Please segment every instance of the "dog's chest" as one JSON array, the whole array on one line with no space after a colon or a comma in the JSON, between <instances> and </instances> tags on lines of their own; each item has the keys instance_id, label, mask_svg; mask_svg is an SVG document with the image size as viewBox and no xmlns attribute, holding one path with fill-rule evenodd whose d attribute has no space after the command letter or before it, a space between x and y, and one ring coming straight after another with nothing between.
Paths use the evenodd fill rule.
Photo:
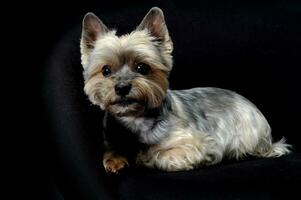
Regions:
<instances>
[{"instance_id":1,"label":"dog's chest","mask_svg":"<svg viewBox=\"0 0 301 200\"><path fill-rule=\"evenodd\" d=\"M150 131L151 129L154 125L154 120L150 118L146 118L140 117L141 118L127 117L122 117L121 120L130 130L136 133L142 133Z\"/></svg>"}]
</instances>

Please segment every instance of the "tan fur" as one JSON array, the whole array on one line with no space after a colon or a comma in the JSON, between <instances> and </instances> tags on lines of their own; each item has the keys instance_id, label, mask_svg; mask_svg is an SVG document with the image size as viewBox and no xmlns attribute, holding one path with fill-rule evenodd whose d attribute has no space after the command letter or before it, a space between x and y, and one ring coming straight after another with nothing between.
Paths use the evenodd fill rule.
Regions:
<instances>
[{"instance_id":1,"label":"tan fur","mask_svg":"<svg viewBox=\"0 0 301 200\"><path fill-rule=\"evenodd\" d=\"M166 91L161 87L160 82L158 83L155 82L147 79L142 78L138 78L132 81L133 87L134 85L133 92L134 96L135 96L144 101L147 102L149 108L153 108L158 107L161 103Z\"/></svg>"},{"instance_id":2,"label":"tan fur","mask_svg":"<svg viewBox=\"0 0 301 200\"><path fill-rule=\"evenodd\" d=\"M222 159L222 155L218 155L218 150L214 148L215 146L215 141L208 136L195 133L198 131L189 127L183 128L176 127L169 137L162 141L160 144L152 146L145 152L140 152L137 158L137 163L145 165L152 168L158 168L165 171L169 171L190 170L202 166L217 163Z\"/></svg>"},{"instance_id":3,"label":"tan fur","mask_svg":"<svg viewBox=\"0 0 301 200\"><path fill-rule=\"evenodd\" d=\"M125 107L121 107L117 105L112 105L112 102L116 101L118 97L114 93L114 86L116 82L113 77L104 77L102 74L102 67L105 65L109 65L113 73L121 69L121 67L125 65L129 66L131 70L134 70L136 64L142 62L149 64L151 68L151 74L146 77L140 76L132 81L133 88L131 94L128 96L143 101L150 108L156 107L160 105L168 87L168 82L167 78L168 74L171 69L171 56L158 54L158 49L154 46L152 41L153 39L145 29L141 31L135 31L129 34L119 37L115 35L115 31L111 31L100 36L95 43L95 48L90 52L90 58L84 61L85 65L85 91L92 103L98 105L103 109L115 114L118 116L131 115L139 115L136 110L143 112L144 108L140 105L136 104ZM83 50L83 54L88 51ZM163 65L162 63L168 63L167 65Z\"/></svg>"},{"instance_id":4,"label":"tan fur","mask_svg":"<svg viewBox=\"0 0 301 200\"><path fill-rule=\"evenodd\" d=\"M106 171L112 173L116 173L125 167L129 165L129 164L126 158L117 154L112 151L109 150L105 152L103 158L103 166L104 166Z\"/></svg>"},{"instance_id":5,"label":"tan fur","mask_svg":"<svg viewBox=\"0 0 301 200\"><path fill-rule=\"evenodd\" d=\"M84 91L85 91L89 98L92 103L98 105L103 109L105 109L106 103L108 98L109 98L113 95L112 93L114 92L113 87L113 81L109 79L102 78L102 77L101 73L97 73L89 79L85 81Z\"/></svg>"},{"instance_id":6,"label":"tan fur","mask_svg":"<svg viewBox=\"0 0 301 200\"><path fill-rule=\"evenodd\" d=\"M89 51L83 47L82 54L84 55L84 59L83 64L84 68L89 67L94 63L100 63L113 62L117 65L120 64L121 58L125 58L127 60L132 60L143 61L150 64L155 65L159 69L166 71L170 71L172 67L172 56L166 53L162 54L158 54L158 49L154 46L153 37L149 35L145 29L141 31L133 31L132 33L124 35L120 37L116 36L116 32L112 31L100 36L95 43L95 47L93 51ZM87 53L92 57L93 62L89 61ZM161 64L166 62L166 65Z\"/></svg>"}]
</instances>

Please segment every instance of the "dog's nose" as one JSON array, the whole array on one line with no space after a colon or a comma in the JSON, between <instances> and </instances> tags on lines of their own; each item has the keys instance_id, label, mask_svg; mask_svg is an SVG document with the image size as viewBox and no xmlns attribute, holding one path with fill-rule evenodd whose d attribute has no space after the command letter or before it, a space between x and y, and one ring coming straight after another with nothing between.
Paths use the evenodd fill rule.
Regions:
<instances>
[{"instance_id":1,"label":"dog's nose","mask_svg":"<svg viewBox=\"0 0 301 200\"><path fill-rule=\"evenodd\" d=\"M131 91L132 85L130 83L126 83L122 82L115 85L115 93L120 96L123 97L125 97L128 93L129 95L130 89Z\"/></svg>"}]
</instances>

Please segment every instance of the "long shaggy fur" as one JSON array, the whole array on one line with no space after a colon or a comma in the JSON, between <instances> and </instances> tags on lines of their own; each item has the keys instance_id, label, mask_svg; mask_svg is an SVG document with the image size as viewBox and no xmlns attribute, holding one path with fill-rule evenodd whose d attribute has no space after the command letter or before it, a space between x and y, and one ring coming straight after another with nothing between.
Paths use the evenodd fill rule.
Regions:
<instances>
[{"instance_id":1,"label":"long shaggy fur","mask_svg":"<svg viewBox=\"0 0 301 200\"><path fill-rule=\"evenodd\" d=\"M173 46L165 22L163 12L158 8L152 8L137 28L131 33L118 37L115 30L109 30L94 14L88 13L83 22L83 30L81 42L82 63L84 70L85 85L84 89L91 102L112 115L123 125L124 129L130 130L146 148L140 149L135 162L152 168L156 168L167 171L191 170L197 167L211 165L219 162L225 157L238 159L247 155L252 155L262 157L278 157L290 152L289 147L284 138L277 142L273 142L270 126L261 112L247 99L232 91L216 88L197 88L186 90L168 90L168 76L172 68L172 54ZM105 145L106 149L104 162L104 166L107 171L115 173L123 167L128 165L127 159L117 153L112 148L113 141L107 141L105 136ZM122 96L116 90L116 86L120 83L130 85L130 89L126 95ZM144 74L138 71L139 63L149 66L148 72ZM105 66L110 67L109 75L104 73ZM106 131L105 135L113 134Z\"/></svg>"}]
</instances>

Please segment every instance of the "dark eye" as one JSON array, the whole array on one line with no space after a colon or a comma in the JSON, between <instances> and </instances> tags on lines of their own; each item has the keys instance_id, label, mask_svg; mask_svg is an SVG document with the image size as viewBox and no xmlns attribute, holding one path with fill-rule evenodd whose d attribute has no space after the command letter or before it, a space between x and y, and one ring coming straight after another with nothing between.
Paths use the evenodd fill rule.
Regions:
<instances>
[{"instance_id":1,"label":"dark eye","mask_svg":"<svg viewBox=\"0 0 301 200\"><path fill-rule=\"evenodd\" d=\"M104 65L106 66L103 66L102 70L103 76L108 77L111 73L111 67L108 65Z\"/></svg>"},{"instance_id":2,"label":"dark eye","mask_svg":"<svg viewBox=\"0 0 301 200\"><path fill-rule=\"evenodd\" d=\"M138 63L136 66L136 71L141 74L144 75L150 74L149 73L151 69L150 66L144 63Z\"/></svg>"}]
</instances>

